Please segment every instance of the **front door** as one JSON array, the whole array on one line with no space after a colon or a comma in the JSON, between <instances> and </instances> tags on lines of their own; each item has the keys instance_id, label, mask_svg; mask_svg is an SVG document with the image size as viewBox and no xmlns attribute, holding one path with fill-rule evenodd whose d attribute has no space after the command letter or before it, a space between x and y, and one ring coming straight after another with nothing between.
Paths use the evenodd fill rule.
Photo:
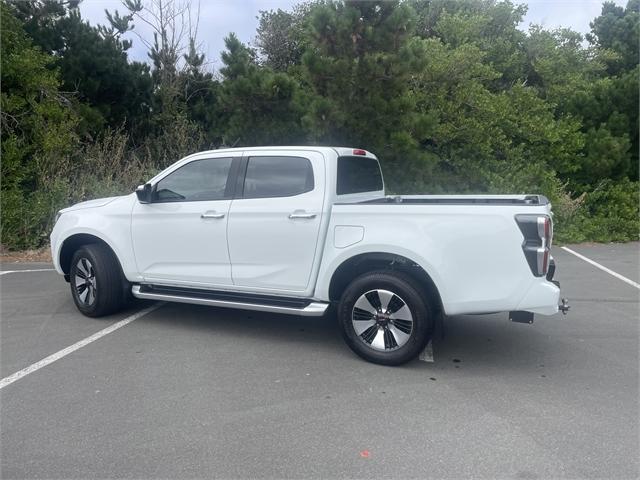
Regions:
<instances>
[{"instance_id":1,"label":"front door","mask_svg":"<svg viewBox=\"0 0 640 480\"><path fill-rule=\"evenodd\" d=\"M309 283L318 244L324 197L324 158L317 152L294 153L284 151L252 154L245 157L246 169L243 186L232 203L229 214L228 240L234 286L256 288L288 292L304 292Z\"/></svg>"},{"instance_id":2,"label":"front door","mask_svg":"<svg viewBox=\"0 0 640 480\"><path fill-rule=\"evenodd\" d=\"M138 270L146 282L153 283L200 286L232 285L230 261L227 246L227 226L229 209L233 192L229 179L233 159L228 157L196 159L171 172L156 183L151 203L146 204L136 203L132 213L132 240Z\"/></svg>"}]
</instances>

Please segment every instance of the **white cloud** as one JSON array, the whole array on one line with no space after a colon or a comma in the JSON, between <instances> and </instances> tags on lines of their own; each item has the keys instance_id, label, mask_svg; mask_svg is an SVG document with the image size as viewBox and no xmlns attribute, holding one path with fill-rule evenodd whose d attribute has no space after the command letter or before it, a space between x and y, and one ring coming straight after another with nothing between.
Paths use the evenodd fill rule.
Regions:
<instances>
[{"instance_id":1,"label":"white cloud","mask_svg":"<svg viewBox=\"0 0 640 480\"><path fill-rule=\"evenodd\" d=\"M538 24L548 29L552 29L560 27L568 27L583 34L588 33L590 29L589 23L600 14L603 1L597 0L529 0L525 2L528 7L528 11L524 18L520 28L527 30L530 24ZM622 6L626 5L626 0L614 0L614 3Z\"/></svg>"}]
</instances>

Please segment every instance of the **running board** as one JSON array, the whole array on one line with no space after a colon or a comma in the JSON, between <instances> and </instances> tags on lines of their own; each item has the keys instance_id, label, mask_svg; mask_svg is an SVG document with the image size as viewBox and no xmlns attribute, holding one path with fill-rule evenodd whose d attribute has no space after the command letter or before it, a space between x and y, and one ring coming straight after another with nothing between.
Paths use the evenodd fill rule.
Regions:
<instances>
[{"instance_id":1,"label":"running board","mask_svg":"<svg viewBox=\"0 0 640 480\"><path fill-rule=\"evenodd\" d=\"M150 285L133 285L132 293L136 298L164 301L213 306L286 314L305 316L322 316L328 307L329 303L311 301L307 299L291 298L264 295L244 294L233 292L212 291L199 289Z\"/></svg>"}]
</instances>

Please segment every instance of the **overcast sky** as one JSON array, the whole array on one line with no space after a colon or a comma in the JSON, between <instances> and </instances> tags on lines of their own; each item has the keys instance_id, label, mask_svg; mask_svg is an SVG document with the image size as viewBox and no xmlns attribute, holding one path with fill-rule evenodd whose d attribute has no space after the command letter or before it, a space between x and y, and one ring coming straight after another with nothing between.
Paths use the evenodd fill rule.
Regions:
<instances>
[{"instance_id":1,"label":"overcast sky","mask_svg":"<svg viewBox=\"0 0 640 480\"><path fill-rule=\"evenodd\" d=\"M257 22L256 18L260 10L282 9L287 10L299 2L294 0L200 0L199 42L215 70L221 66L220 53L224 48L223 38L234 31L242 42L249 43L254 39ZM519 28L527 29L530 23L540 24L547 28L568 27L582 33L589 32L589 22L600 13L602 0L513 0L514 3L524 3L528 5L528 12ZM80 10L83 17L93 24L106 24L104 12L105 8L111 11L118 9L121 13L126 12L119 0L84 0L80 5ZM125 37L133 40L133 46L129 51L130 58L141 61L147 61L146 48L140 40L130 33ZM143 35L151 36L143 23L137 22L136 29ZM616 4L626 5L626 0L614 0ZM198 0L193 0L195 6Z\"/></svg>"}]
</instances>

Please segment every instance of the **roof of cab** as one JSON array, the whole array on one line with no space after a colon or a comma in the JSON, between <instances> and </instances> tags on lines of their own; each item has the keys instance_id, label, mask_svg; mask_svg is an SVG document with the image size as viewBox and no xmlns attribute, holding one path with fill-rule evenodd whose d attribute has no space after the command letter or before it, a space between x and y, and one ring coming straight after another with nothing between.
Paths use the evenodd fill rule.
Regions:
<instances>
[{"instance_id":1,"label":"roof of cab","mask_svg":"<svg viewBox=\"0 0 640 480\"><path fill-rule=\"evenodd\" d=\"M337 156L354 156L354 151L365 152L365 156L360 153L355 155L372 158L377 158L375 155L368 151L362 149L351 147L339 147L323 146L301 145L299 146L275 146L245 147L227 148L197 152L191 155L198 155L210 153L236 152L251 151L289 150L302 150L333 151L339 155Z\"/></svg>"}]
</instances>

